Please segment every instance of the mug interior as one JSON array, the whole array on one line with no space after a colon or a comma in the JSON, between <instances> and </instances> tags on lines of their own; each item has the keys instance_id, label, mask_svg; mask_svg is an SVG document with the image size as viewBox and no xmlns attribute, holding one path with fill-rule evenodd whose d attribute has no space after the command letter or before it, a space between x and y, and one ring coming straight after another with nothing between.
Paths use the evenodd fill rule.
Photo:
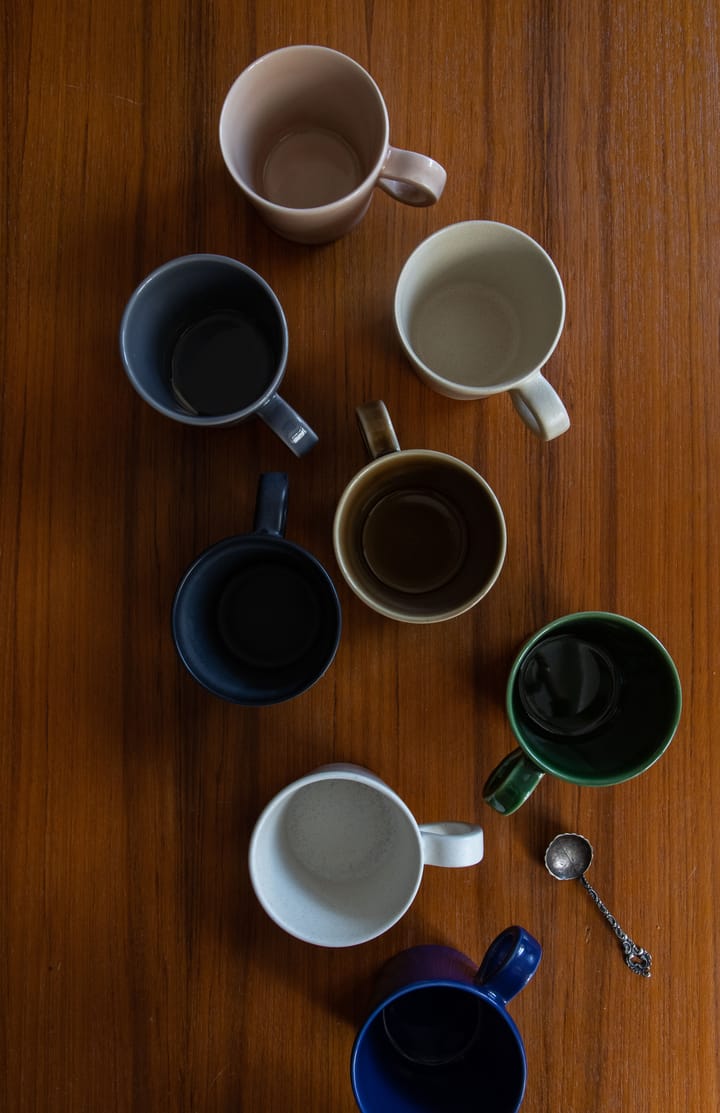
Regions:
<instances>
[{"instance_id":1,"label":"mug interior","mask_svg":"<svg viewBox=\"0 0 720 1113\"><path fill-rule=\"evenodd\" d=\"M373 79L357 62L338 52L325 47L300 45L275 51L258 59L236 79L225 101L220 120L220 139L225 161L238 183L256 196L283 207L304 209L325 206L350 194L379 169L386 152L388 127L385 105Z\"/></svg>"},{"instance_id":2,"label":"mug interior","mask_svg":"<svg viewBox=\"0 0 720 1113\"><path fill-rule=\"evenodd\" d=\"M631 778L647 769L667 748L677 728L681 706L681 689L676 667L664 647L648 630L628 618L600 612L588 612L562 618L546 627L527 643L512 667L508 683L507 706L511 726L523 749L544 770L573 783L600 785L614 784ZM588 645L595 646L613 663L617 678L617 694L611 714L601 720L596 729L576 736L541 726L529 716L519 686L523 664L531 653L545 641L568 632Z\"/></svg>"},{"instance_id":3,"label":"mug interior","mask_svg":"<svg viewBox=\"0 0 720 1113\"><path fill-rule=\"evenodd\" d=\"M488 591L499 575L506 551L506 533L502 511L492 491L472 468L445 454L419 450L406 450L385 455L366 466L349 485L338 504L334 528L335 551L343 574L363 600L380 612L403 621L426 622L453 617L474 604Z\"/></svg>"},{"instance_id":4,"label":"mug interior","mask_svg":"<svg viewBox=\"0 0 720 1113\"><path fill-rule=\"evenodd\" d=\"M417 825L406 807L397 797L354 776L336 773L314 776L289 787L270 803L256 825L250 848L250 872L256 894L270 917L293 936L322 946L341 947L364 942L380 934L398 920L413 900L420 882L423 867L421 842Z\"/></svg>"},{"instance_id":5,"label":"mug interior","mask_svg":"<svg viewBox=\"0 0 720 1113\"><path fill-rule=\"evenodd\" d=\"M341 620L338 596L326 570L307 552L286 540L256 533L220 542L200 556L187 571L177 590L172 611L173 635L178 654L191 675L210 692L226 700L248 706L265 706L295 697L315 683L332 663L339 641Z\"/></svg>"},{"instance_id":6,"label":"mug interior","mask_svg":"<svg viewBox=\"0 0 720 1113\"><path fill-rule=\"evenodd\" d=\"M248 415L275 390L283 376L287 354L287 331L283 311L273 292L260 276L239 262L220 256L184 256L160 267L141 283L127 304L120 330L121 355L129 378L142 397L158 411L186 423L206 425L225 423ZM180 400L172 383L178 373L178 352L182 352L183 374L207 381L215 372L227 381L218 383L221 397L236 398L232 409L218 413L195 413Z\"/></svg>"},{"instance_id":7,"label":"mug interior","mask_svg":"<svg viewBox=\"0 0 720 1113\"><path fill-rule=\"evenodd\" d=\"M565 297L559 274L545 250L522 231L496 222L472 221L443 228L421 244L408 259L398 281L395 303L396 323L401 340L411 358L429 376L435 376L440 382L489 393L516 384L545 363L556 346L564 323Z\"/></svg>"},{"instance_id":8,"label":"mug interior","mask_svg":"<svg viewBox=\"0 0 720 1113\"><path fill-rule=\"evenodd\" d=\"M406 987L383 1002L367 1020L356 1039L351 1062L351 1076L355 1096L362 1113L381 1113L386 1110L402 1113L476 1113L480 1108L490 1113L515 1113L522 1101L526 1077L525 1055L519 1033L503 1006L474 986L443 980L418 983ZM458 1051L448 1059L447 1052L455 1046Z\"/></svg>"}]
</instances>

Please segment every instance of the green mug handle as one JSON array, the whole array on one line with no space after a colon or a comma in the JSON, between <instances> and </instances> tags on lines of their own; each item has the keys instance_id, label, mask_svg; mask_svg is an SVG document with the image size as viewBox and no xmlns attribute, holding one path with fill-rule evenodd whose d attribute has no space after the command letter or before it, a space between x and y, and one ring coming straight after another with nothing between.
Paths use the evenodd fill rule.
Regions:
<instances>
[{"instance_id":1,"label":"green mug handle","mask_svg":"<svg viewBox=\"0 0 720 1113\"><path fill-rule=\"evenodd\" d=\"M488 777L483 789L483 800L501 814L511 814L520 808L533 792L545 774L526 754L522 749L518 748L504 758Z\"/></svg>"}]
</instances>

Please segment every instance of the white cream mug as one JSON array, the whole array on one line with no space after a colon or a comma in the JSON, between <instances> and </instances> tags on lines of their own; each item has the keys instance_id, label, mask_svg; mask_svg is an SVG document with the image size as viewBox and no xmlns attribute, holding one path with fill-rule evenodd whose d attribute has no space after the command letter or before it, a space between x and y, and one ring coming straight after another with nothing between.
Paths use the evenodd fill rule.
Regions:
<instances>
[{"instance_id":1,"label":"white cream mug","mask_svg":"<svg viewBox=\"0 0 720 1113\"><path fill-rule=\"evenodd\" d=\"M255 60L235 79L224 101L219 124L220 147L228 170L250 202L274 231L291 240L308 244L328 242L345 234L361 220L370 204L375 186L408 205L426 206L438 201L446 183L446 170L428 156L389 146L389 114L379 89L372 77L353 59L333 49L315 45L296 45L273 51Z\"/></svg>"},{"instance_id":2,"label":"white cream mug","mask_svg":"<svg viewBox=\"0 0 720 1113\"><path fill-rule=\"evenodd\" d=\"M283 930L303 941L326 947L344 947L363 943L384 933L402 917L417 895L425 864L449 867L473 866L482 860L484 848L482 827L454 821L420 825L402 799L377 776L358 765L337 763L321 767L282 789L265 808L254 827L249 850L250 876L257 898L267 913Z\"/></svg>"},{"instance_id":3,"label":"white cream mug","mask_svg":"<svg viewBox=\"0 0 720 1113\"><path fill-rule=\"evenodd\" d=\"M555 264L545 250L526 233L503 223L481 220L456 223L441 229L419 244L404 264L396 286L394 311L398 337L417 375L436 392L457 399L476 399L507 391L523 421L541 440L551 440L569 429L570 420L564 404L541 370L557 346L564 324L566 303L563 284Z\"/></svg>"}]
</instances>

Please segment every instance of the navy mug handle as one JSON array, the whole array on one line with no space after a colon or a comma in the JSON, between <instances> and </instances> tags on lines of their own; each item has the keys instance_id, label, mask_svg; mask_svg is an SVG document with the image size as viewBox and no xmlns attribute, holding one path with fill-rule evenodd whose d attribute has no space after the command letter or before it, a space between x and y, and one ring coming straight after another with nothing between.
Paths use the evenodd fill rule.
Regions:
<instances>
[{"instance_id":1,"label":"navy mug handle","mask_svg":"<svg viewBox=\"0 0 720 1113\"><path fill-rule=\"evenodd\" d=\"M259 479L255 506L253 532L267 534L284 537L286 525L288 498L288 474L283 472L262 473Z\"/></svg>"},{"instance_id":2,"label":"navy mug handle","mask_svg":"<svg viewBox=\"0 0 720 1113\"><path fill-rule=\"evenodd\" d=\"M490 945L474 978L474 984L497 997L505 1004L518 994L528 983L535 973L542 954L542 946L524 927L512 926L503 931Z\"/></svg>"}]
</instances>

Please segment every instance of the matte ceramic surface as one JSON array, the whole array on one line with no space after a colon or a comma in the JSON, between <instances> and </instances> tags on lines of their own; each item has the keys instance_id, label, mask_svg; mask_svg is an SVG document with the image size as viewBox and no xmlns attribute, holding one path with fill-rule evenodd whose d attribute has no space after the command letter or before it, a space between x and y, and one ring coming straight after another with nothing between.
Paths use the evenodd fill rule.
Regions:
<instances>
[{"instance_id":1,"label":"matte ceramic surface","mask_svg":"<svg viewBox=\"0 0 720 1113\"><path fill-rule=\"evenodd\" d=\"M485 785L484 797L495 809L507 813L514 811L528 798L545 772L572 783L590 786L604 786L620 783L644 772L665 752L677 729L682 707L682 691L677 669L667 650L649 630L627 617L605 612L581 612L553 621L528 640L512 666L507 687L506 704L510 725L521 747L494 769ZM576 738L542 728L526 714L518 689L518 677L528 655L544 639L567 633L599 647L615 665L619 678L619 693L614 714L601 722L595 730Z\"/></svg>"},{"instance_id":2,"label":"matte ceramic surface","mask_svg":"<svg viewBox=\"0 0 720 1113\"><path fill-rule=\"evenodd\" d=\"M352 229L364 217L376 186L409 205L430 205L439 199L446 181L446 171L430 157L390 147L388 113L380 91L371 76L355 60L324 46L298 45L276 50L257 59L236 78L225 99L219 125L221 151L231 175L269 226L286 238L310 244L331 241Z\"/></svg>"},{"instance_id":3,"label":"matte ceramic surface","mask_svg":"<svg viewBox=\"0 0 720 1113\"><path fill-rule=\"evenodd\" d=\"M540 372L557 345L565 320L565 293L557 268L543 248L524 232L499 222L469 220L440 229L417 247L403 266L395 292L395 323L401 343L418 376L436 392L458 399L477 399L508 390L516 409L533 431L547 441L569 428L569 416L558 394Z\"/></svg>"},{"instance_id":4,"label":"matte ceramic surface","mask_svg":"<svg viewBox=\"0 0 720 1113\"><path fill-rule=\"evenodd\" d=\"M290 935L320 946L339 947L355 945L376 937L399 920L412 902L420 886L424 863L458 867L476 864L483 856L483 830L471 824L447 823L420 826L402 800L379 778L358 766L338 764L321 768L285 788L267 805L254 827L249 854L250 875L257 897L269 916Z\"/></svg>"}]
</instances>

